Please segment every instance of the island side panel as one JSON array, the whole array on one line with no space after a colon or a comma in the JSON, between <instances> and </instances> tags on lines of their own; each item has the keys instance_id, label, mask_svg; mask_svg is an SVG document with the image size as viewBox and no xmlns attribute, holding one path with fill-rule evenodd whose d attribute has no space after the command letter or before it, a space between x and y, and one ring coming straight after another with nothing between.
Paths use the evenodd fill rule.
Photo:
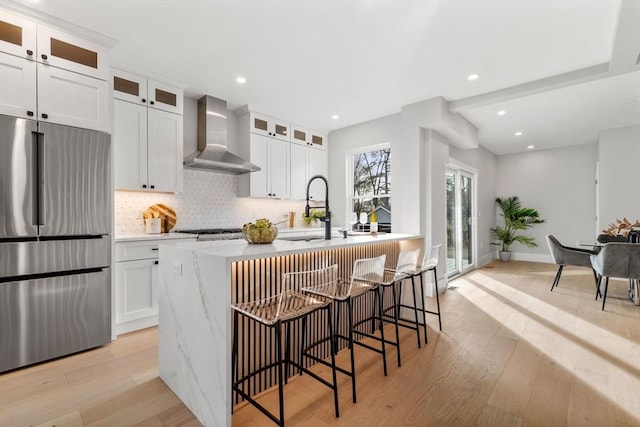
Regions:
<instances>
[{"instance_id":1,"label":"island side panel","mask_svg":"<svg viewBox=\"0 0 640 427\"><path fill-rule=\"evenodd\" d=\"M230 386L231 382L230 361L230 320L231 316L230 263L223 258L211 255L185 247L160 245L159 331L159 376L194 414L203 425L227 426L231 424Z\"/></svg>"}]
</instances>

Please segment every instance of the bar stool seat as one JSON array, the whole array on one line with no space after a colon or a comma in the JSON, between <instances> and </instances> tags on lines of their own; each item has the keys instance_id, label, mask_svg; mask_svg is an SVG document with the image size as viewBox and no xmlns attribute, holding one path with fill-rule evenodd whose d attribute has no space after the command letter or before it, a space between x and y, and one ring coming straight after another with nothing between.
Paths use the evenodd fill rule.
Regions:
<instances>
[{"instance_id":1,"label":"bar stool seat","mask_svg":"<svg viewBox=\"0 0 640 427\"><path fill-rule=\"evenodd\" d=\"M233 373L232 390L257 408L278 425L284 427L284 391L283 386L289 375L289 367L293 366L312 377L333 390L334 400L335 416L339 418L338 391L335 364L335 353L331 304L331 299L299 291L306 286L320 286L327 292L327 296L334 294L337 286L337 264L322 269L300 272L284 273L280 292L276 295L259 300L232 304L234 316L232 353ZM240 314L275 330L276 360L239 378L238 367L238 324ZM304 352L304 343L306 339L306 317L320 310L326 310L329 335L327 339L331 342L331 362L327 364L332 367L332 380L328 381L305 367L303 361L305 357L317 358ZM276 366L277 369L277 379L279 402L279 416L276 416L245 391L244 384L255 376ZM289 324L298 319L302 319L302 345L298 352L299 360L292 360L290 353L290 337ZM284 358L282 352L282 327L286 327L285 352Z\"/></svg>"},{"instance_id":2,"label":"bar stool seat","mask_svg":"<svg viewBox=\"0 0 640 427\"><path fill-rule=\"evenodd\" d=\"M356 381L355 362L353 346L358 345L375 351L382 354L383 360L384 375L387 376L386 359L386 353L384 344L378 349L361 342L354 340L354 334L365 336L372 336L357 330L353 317L353 303L355 299L373 291L376 298L380 325L382 325L382 308L377 289L383 279L386 253L375 258L359 259L354 262L352 274L348 281L339 280L334 294L328 292L331 288L326 285L307 286L303 288L304 292L328 298L337 303L346 303L348 312L347 318L348 326L346 336L335 333L336 342L332 348L338 349L337 340L342 339L347 341L350 354L350 370L335 366L337 371L350 377L352 381L352 399L355 404L357 400L356 391ZM320 344L326 340L320 340L310 344L306 351ZM336 312L336 330L341 322L339 318L340 308ZM384 331L381 327L381 337L384 342ZM368 318L357 323L362 324ZM377 310L374 305L373 311ZM325 364L327 362L318 361Z\"/></svg>"},{"instance_id":3,"label":"bar stool seat","mask_svg":"<svg viewBox=\"0 0 640 427\"><path fill-rule=\"evenodd\" d=\"M415 277L420 277L420 288L423 307L422 308L424 318L423 324L425 339L425 343L428 344L427 331L427 314L438 315L439 327L440 331L442 331L442 326L437 277L437 265L439 261L439 255L442 244L433 246L429 246L425 248L422 265L414 273L411 278L412 280L412 286ZM427 310L424 306L425 302L424 293L424 284L423 275L429 271L433 272L434 287L437 305L437 311ZM408 308L413 308L409 306Z\"/></svg>"}]
</instances>

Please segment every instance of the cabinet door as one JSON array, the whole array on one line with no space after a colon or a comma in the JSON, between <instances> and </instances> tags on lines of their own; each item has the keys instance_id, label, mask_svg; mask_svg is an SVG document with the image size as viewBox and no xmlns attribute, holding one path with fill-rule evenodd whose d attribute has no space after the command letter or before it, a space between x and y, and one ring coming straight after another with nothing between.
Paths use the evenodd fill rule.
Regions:
<instances>
[{"instance_id":1,"label":"cabinet door","mask_svg":"<svg viewBox=\"0 0 640 427\"><path fill-rule=\"evenodd\" d=\"M250 135L250 162L260 167L260 171L253 172L249 174L250 191L249 195L253 197L269 197L271 194L270 183L268 183L268 175L270 171L267 154L268 150L269 138L257 135Z\"/></svg>"},{"instance_id":2,"label":"cabinet door","mask_svg":"<svg viewBox=\"0 0 640 427\"><path fill-rule=\"evenodd\" d=\"M286 141L290 141L289 131L290 127L289 123L258 113L251 112L250 115L250 132Z\"/></svg>"},{"instance_id":3,"label":"cabinet door","mask_svg":"<svg viewBox=\"0 0 640 427\"><path fill-rule=\"evenodd\" d=\"M290 170L291 168L290 177L290 198L294 200L306 200L306 187L308 178L307 169L308 146L304 145L291 144L290 149Z\"/></svg>"},{"instance_id":4,"label":"cabinet door","mask_svg":"<svg viewBox=\"0 0 640 427\"><path fill-rule=\"evenodd\" d=\"M271 196L282 199L287 199L290 197L289 184L289 167L290 163L289 158L289 153L290 143L271 138L269 142L268 158Z\"/></svg>"},{"instance_id":5,"label":"cabinet door","mask_svg":"<svg viewBox=\"0 0 640 427\"><path fill-rule=\"evenodd\" d=\"M116 189L140 190L147 187L147 110L145 106L119 100L114 100L114 124L113 135L114 157L114 181Z\"/></svg>"},{"instance_id":6,"label":"cabinet door","mask_svg":"<svg viewBox=\"0 0 640 427\"><path fill-rule=\"evenodd\" d=\"M108 85L106 81L101 80L49 66L39 64L37 68L38 82L38 119L71 126L110 132L108 116Z\"/></svg>"},{"instance_id":7,"label":"cabinet door","mask_svg":"<svg viewBox=\"0 0 640 427\"><path fill-rule=\"evenodd\" d=\"M108 77L107 49L99 44L71 35L62 31L45 26L39 25L37 29L37 44L38 48L37 61L50 65L79 73L106 81Z\"/></svg>"},{"instance_id":8,"label":"cabinet door","mask_svg":"<svg viewBox=\"0 0 640 427\"><path fill-rule=\"evenodd\" d=\"M181 115L183 114L183 90L152 80L148 80L147 88L149 101L149 107L158 109Z\"/></svg>"},{"instance_id":9,"label":"cabinet door","mask_svg":"<svg viewBox=\"0 0 640 427\"><path fill-rule=\"evenodd\" d=\"M182 171L183 151L183 116L159 110L147 108L148 124L148 179L149 189L167 192L181 192L183 187Z\"/></svg>"},{"instance_id":10,"label":"cabinet door","mask_svg":"<svg viewBox=\"0 0 640 427\"><path fill-rule=\"evenodd\" d=\"M0 114L4 114L18 117L35 119L37 114L36 107L36 62L27 60L11 55L0 53Z\"/></svg>"},{"instance_id":11,"label":"cabinet door","mask_svg":"<svg viewBox=\"0 0 640 427\"><path fill-rule=\"evenodd\" d=\"M121 262L115 263L116 285L116 324L122 323L158 314L158 269L157 260L150 259L144 260Z\"/></svg>"},{"instance_id":12,"label":"cabinet door","mask_svg":"<svg viewBox=\"0 0 640 427\"><path fill-rule=\"evenodd\" d=\"M296 144L305 145L310 145L310 134L308 130L304 128L300 127L296 125L291 125L291 142Z\"/></svg>"},{"instance_id":13,"label":"cabinet door","mask_svg":"<svg viewBox=\"0 0 640 427\"><path fill-rule=\"evenodd\" d=\"M328 179L328 168L326 151L312 147L308 147L307 152L308 156L307 169L308 174L307 181L312 177L316 175L321 175ZM310 195L310 199L318 201L321 200L325 200L326 188L324 183L321 179L317 179L311 184L309 193Z\"/></svg>"},{"instance_id":14,"label":"cabinet door","mask_svg":"<svg viewBox=\"0 0 640 427\"><path fill-rule=\"evenodd\" d=\"M36 23L0 9L0 51L25 58L32 59L35 57L36 49Z\"/></svg>"},{"instance_id":15,"label":"cabinet door","mask_svg":"<svg viewBox=\"0 0 640 427\"><path fill-rule=\"evenodd\" d=\"M123 100L138 104L144 105L148 105L147 92L147 79L124 71L114 69L112 72L113 94L114 98Z\"/></svg>"},{"instance_id":16,"label":"cabinet door","mask_svg":"<svg viewBox=\"0 0 640 427\"><path fill-rule=\"evenodd\" d=\"M310 145L314 146L315 148L320 149L326 150L327 142L327 135L323 133L314 131L310 131L310 137L309 135L310 141Z\"/></svg>"}]
</instances>

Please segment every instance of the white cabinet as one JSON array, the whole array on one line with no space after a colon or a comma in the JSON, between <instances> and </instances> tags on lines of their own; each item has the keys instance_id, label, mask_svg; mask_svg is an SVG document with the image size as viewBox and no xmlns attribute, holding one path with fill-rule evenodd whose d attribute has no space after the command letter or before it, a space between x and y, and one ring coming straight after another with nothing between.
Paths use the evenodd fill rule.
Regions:
<instances>
[{"instance_id":1,"label":"white cabinet","mask_svg":"<svg viewBox=\"0 0 640 427\"><path fill-rule=\"evenodd\" d=\"M36 63L11 55L0 52L0 114L26 118L34 118L37 112L36 97Z\"/></svg>"},{"instance_id":2,"label":"white cabinet","mask_svg":"<svg viewBox=\"0 0 640 427\"><path fill-rule=\"evenodd\" d=\"M116 242L115 285L115 330L117 335L156 325L158 321L158 288L159 284L158 267L158 252L159 244L171 244L177 242L195 241L195 237L185 239L132 241L128 242Z\"/></svg>"},{"instance_id":3,"label":"white cabinet","mask_svg":"<svg viewBox=\"0 0 640 427\"><path fill-rule=\"evenodd\" d=\"M113 75L114 98L143 105L177 114L183 114L183 90L170 85L120 70L114 70Z\"/></svg>"},{"instance_id":4,"label":"white cabinet","mask_svg":"<svg viewBox=\"0 0 640 427\"><path fill-rule=\"evenodd\" d=\"M290 137L289 133L290 129L290 124L284 121L277 119L259 113L251 112L249 113L250 119L250 132L261 135L285 141L290 141Z\"/></svg>"},{"instance_id":5,"label":"white cabinet","mask_svg":"<svg viewBox=\"0 0 640 427\"><path fill-rule=\"evenodd\" d=\"M50 66L38 64L38 119L45 121L82 128L100 130L106 132L110 132L108 105L108 82Z\"/></svg>"},{"instance_id":6,"label":"white cabinet","mask_svg":"<svg viewBox=\"0 0 640 427\"><path fill-rule=\"evenodd\" d=\"M326 151L310 146L306 146L295 144L291 144L290 148L291 152L291 183L290 198L296 200L306 200L306 187L309 179L315 175L321 175L327 177L327 160ZM318 201L324 200L326 191L324 182L321 180L315 180L311 185L309 191L310 199Z\"/></svg>"},{"instance_id":7,"label":"white cabinet","mask_svg":"<svg viewBox=\"0 0 640 427\"><path fill-rule=\"evenodd\" d=\"M0 9L0 52L0 86L0 112L14 116L34 119L83 128L110 132L109 119L109 106L107 76L107 49L100 45L47 26L38 24L28 19Z\"/></svg>"},{"instance_id":8,"label":"white cabinet","mask_svg":"<svg viewBox=\"0 0 640 427\"><path fill-rule=\"evenodd\" d=\"M34 59L36 54L36 23L19 15L16 15L5 10L0 9L0 51L25 58Z\"/></svg>"},{"instance_id":9,"label":"white cabinet","mask_svg":"<svg viewBox=\"0 0 640 427\"><path fill-rule=\"evenodd\" d=\"M325 133L311 130L297 125L291 125L291 142L302 145L312 146L318 149L326 150L327 140L327 136Z\"/></svg>"},{"instance_id":10,"label":"white cabinet","mask_svg":"<svg viewBox=\"0 0 640 427\"><path fill-rule=\"evenodd\" d=\"M114 70L113 78L114 90L114 121L113 139L114 141L115 189L146 190L166 192L181 192L183 187L182 168L183 144L183 118L181 114L183 106L182 90L119 70Z\"/></svg>"},{"instance_id":11,"label":"white cabinet","mask_svg":"<svg viewBox=\"0 0 640 427\"><path fill-rule=\"evenodd\" d=\"M260 167L261 171L249 173L247 178L245 174L241 177L248 180L248 188L241 186L241 196L266 197L285 199L289 198L289 143L272 138L255 134L250 134L250 140L249 161L254 164Z\"/></svg>"}]
</instances>

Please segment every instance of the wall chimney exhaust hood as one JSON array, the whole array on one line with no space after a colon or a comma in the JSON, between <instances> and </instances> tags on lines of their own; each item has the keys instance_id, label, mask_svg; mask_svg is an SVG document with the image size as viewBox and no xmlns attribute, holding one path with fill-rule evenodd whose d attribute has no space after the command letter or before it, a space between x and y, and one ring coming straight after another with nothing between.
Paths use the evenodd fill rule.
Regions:
<instances>
[{"instance_id":1,"label":"wall chimney exhaust hood","mask_svg":"<svg viewBox=\"0 0 640 427\"><path fill-rule=\"evenodd\" d=\"M185 169L204 170L233 174L242 174L261 170L261 168L227 150L227 102L223 100L206 95L198 100L197 151L185 158L183 163Z\"/></svg>"}]
</instances>

